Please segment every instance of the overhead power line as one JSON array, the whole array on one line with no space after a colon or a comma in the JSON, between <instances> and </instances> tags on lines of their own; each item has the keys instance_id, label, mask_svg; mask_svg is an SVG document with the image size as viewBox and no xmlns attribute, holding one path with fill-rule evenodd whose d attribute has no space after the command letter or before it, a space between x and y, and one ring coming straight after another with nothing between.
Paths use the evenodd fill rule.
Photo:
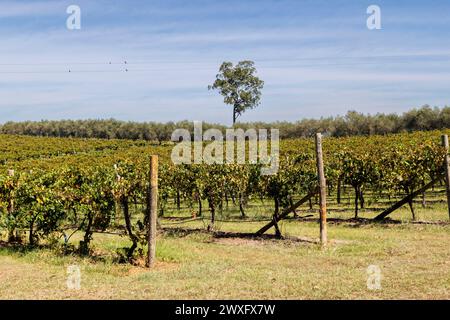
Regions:
<instances>
[{"instance_id":1,"label":"overhead power line","mask_svg":"<svg viewBox=\"0 0 450 320\"><path fill-rule=\"evenodd\" d=\"M421 54L400 54L384 55L362 56L338 56L306 57L290 57L268 58L253 58L253 60L261 62L284 62L307 61L322 61L345 60L367 60L390 59L424 58L442 58L446 59L450 58L450 51L449 53L429 54L425 53ZM183 60L141 59L137 59L133 61L122 60L124 61L89 61L55 62L46 61L38 62L9 63L5 62L0 62L0 66L37 66L60 65L101 65L105 66L110 65L142 65L159 63L160 64L188 63L193 64L215 63L222 60L203 60L199 61L191 60Z\"/></svg>"},{"instance_id":2,"label":"overhead power line","mask_svg":"<svg viewBox=\"0 0 450 320\"><path fill-rule=\"evenodd\" d=\"M206 60L204 61L190 61L158 60L154 60L140 60L132 61L124 60L120 62L115 61L95 62L54 62L0 63L0 74L52 74L75 73L106 73L141 72L168 71L165 65L184 64L177 69L200 70L215 70L218 66L205 66L204 64L218 63ZM441 58L437 61L433 60L421 61L429 63L435 62L450 61L450 53L448 54L433 54L369 56L361 57L331 57L293 58L255 59L256 62L290 63L289 65L274 65L264 66L267 68L321 67L334 66L369 66L383 64L409 64L412 62L406 58ZM47 68L51 66L65 67L63 69L53 70L32 70L33 68L11 70L10 68L3 69L1 67L39 67ZM92 66L108 68L110 66L123 66L123 69L89 69L77 70L77 66ZM155 66L150 67L135 69L131 66Z\"/></svg>"}]
</instances>

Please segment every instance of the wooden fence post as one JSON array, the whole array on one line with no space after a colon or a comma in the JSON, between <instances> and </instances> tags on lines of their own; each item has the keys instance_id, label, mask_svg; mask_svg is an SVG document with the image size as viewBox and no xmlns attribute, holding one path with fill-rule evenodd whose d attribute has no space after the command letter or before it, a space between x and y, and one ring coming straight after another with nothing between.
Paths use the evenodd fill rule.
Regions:
<instances>
[{"instance_id":1,"label":"wooden fence post","mask_svg":"<svg viewBox=\"0 0 450 320\"><path fill-rule=\"evenodd\" d=\"M150 158L150 183L147 208L148 214L148 251L146 265L148 268L152 267L155 261L156 247L156 237L157 217L158 195L158 156L153 154Z\"/></svg>"},{"instance_id":2,"label":"wooden fence post","mask_svg":"<svg viewBox=\"0 0 450 320\"><path fill-rule=\"evenodd\" d=\"M280 214L267 224L255 233L257 236L261 236L263 234L268 230L275 225L275 223L285 218L292 212L303 204L316 194L318 190L318 188L316 188L307 195L292 205L287 208Z\"/></svg>"},{"instance_id":3,"label":"wooden fence post","mask_svg":"<svg viewBox=\"0 0 450 320\"><path fill-rule=\"evenodd\" d=\"M442 145L445 149L446 152L444 160L445 172L445 179L446 191L448 208L449 214L449 219L450 217L450 168L449 147L449 143L448 136L446 135L442 135Z\"/></svg>"},{"instance_id":4,"label":"wooden fence post","mask_svg":"<svg viewBox=\"0 0 450 320\"><path fill-rule=\"evenodd\" d=\"M317 133L315 141L316 147L316 157L318 177L319 189L320 218L320 240L323 247L327 244L327 233L326 200L326 182L325 178L323 161L322 146L322 137L321 133Z\"/></svg>"}]
</instances>

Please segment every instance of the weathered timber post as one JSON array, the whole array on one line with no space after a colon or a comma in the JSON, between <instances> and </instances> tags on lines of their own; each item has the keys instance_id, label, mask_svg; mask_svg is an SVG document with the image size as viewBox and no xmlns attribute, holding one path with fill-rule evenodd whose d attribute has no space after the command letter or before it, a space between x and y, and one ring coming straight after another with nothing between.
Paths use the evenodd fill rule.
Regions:
<instances>
[{"instance_id":1,"label":"weathered timber post","mask_svg":"<svg viewBox=\"0 0 450 320\"><path fill-rule=\"evenodd\" d=\"M449 144L448 136L446 135L442 135L442 144L445 149L446 152L444 160L445 172L445 179L446 191L448 208L449 214L449 219L450 217L450 169Z\"/></svg>"},{"instance_id":2,"label":"weathered timber post","mask_svg":"<svg viewBox=\"0 0 450 320\"><path fill-rule=\"evenodd\" d=\"M295 203L291 206L283 210L284 211L267 224L255 233L257 236L261 236L263 234L272 227L279 221L285 218L289 215L289 213L293 211L300 206L305 203L318 192L318 187L313 190L307 195Z\"/></svg>"},{"instance_id":3,"label":"weathered timber post","mask_svg":"<svg viewBox=\"0 0 450 320\"><path fill-rule=\"evenodd\" d=\"M146 265L148 268L152 267L155 261L156 247L156 238L157 216L158 194L158 156L153 154L150 158L150 185L149 190L147 207L148 221L148 251Z\"/></svg>"},{"instance_id":4,"label":"weathered timber post","mask_svg":"<svg viewBox=\"0 0 450 320\"><path fill-rule=\"evenodd\" d=\"M327 229L326 206L326 182L325 178L323 161L322 146L322 137L321 133L317 133L315 141L316 147L316 158L318 175L319 191L320 218L320 240L323 247L327 244Z\"/></svg>"},{"instance_id":5,"label":"weathered timber post","mask_svg":"<svg viewBox=\"0 0 450 320\"><path fill-rule=\"evenodd\" d=\"M435 184L441 179L442 179L442 175L439 175L439 176L418 190L415 191L411 193L407 196L394 204L389 208L385 210L373 219L376 221L381 221L391 213L400 208L425 191L430 188Z\"/></svg>"}]
</instances>

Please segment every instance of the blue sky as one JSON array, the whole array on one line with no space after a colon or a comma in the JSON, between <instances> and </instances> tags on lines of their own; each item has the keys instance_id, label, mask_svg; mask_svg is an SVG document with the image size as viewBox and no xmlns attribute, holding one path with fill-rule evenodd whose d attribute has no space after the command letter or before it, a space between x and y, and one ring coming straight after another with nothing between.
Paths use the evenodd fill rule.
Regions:
<instances>
[{"instance_id":1,"label":"blue sky","mask_svg":"<svg viewBox=\"0 0 450 320\"><path fill-rule=\"evenodd\" d=\"M198 0L124 1L18 1L0 0L0 122L12 120L115 118L123 120L150 121L202 120L227 124L231 122L230 107L224 105L219 94L206 89L212 83L221 61L255 60L259 75L265 82L261 106L244 114L240 121L263 121L288 120L344 114L348 109L367 113L400 112L426 104L442 106L450 104L450 0L430 1L403 0L389 1L256 0L202 1ZM67 8L71 3L81 7L81 30L70 31L66 28ZM382 30L368 30L366 8L372 4L381 6Z\"/></svg>"}]
</instances>

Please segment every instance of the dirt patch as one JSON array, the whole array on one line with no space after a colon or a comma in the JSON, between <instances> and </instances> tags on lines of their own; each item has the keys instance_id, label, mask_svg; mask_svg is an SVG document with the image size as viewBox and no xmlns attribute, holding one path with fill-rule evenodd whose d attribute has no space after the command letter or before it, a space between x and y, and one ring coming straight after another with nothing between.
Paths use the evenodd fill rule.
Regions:
<instances>
[{"instance_id":1,"label":"dirt patch","mask_svg":"<svg viewBox=\"0 0 450 320\"><path fill-rule=\"evenodd\" d=\"M210 232L204 229L195 229L173 228L164 228L163 231L166 234L175 234L184 236L195 233L206 234L211 235L211 239L207 242L235 245L260 246L271 243L298 244L298 243L309 244L318 244L320 243L319 239L306 237L284 236L281 238L275 235L271 234L256 235L255 233L228 232L220 231ZM338 244L347 244L353 241L334 239L329 241L329 245Z\"/></svg>"},{"instance_id":2,"label":"dirt patch","mask_svg":"<svg viewBox=\"0 0 450 320\"><path fill-rule=\"evenodd\" d=\"M231 245L259 246L263 246L267 244L280 244L280 241L287 245L310 244L318 244L320 243L318 239L311 238L305 237L285 237L284 239L276 240L272 239L256 238L252 239L240 238L235 237L235 238L226 237L222 238L216 237L210 242ZM329 245L339 245L348 244L353 241L333 239L329 241Z\"/></svg>"},{"instance_id":3,"label":"dirt patch","mask_svg":"<svg viewBox=\"0 0 450 320\"><path fill-rule=\"evenodd\" d=\"M282 242L287 244L291 243L295 243L316 244L320 242L316 239L304 237L297 237L287 236L280 238L274 235L266 235L256 236L253 234L240 233L216 232L213 236L213 241L211 242L224 243L234 245L243 245L258 246L268 244L270 243L273 244Z\"/></svg>"}]
</instances>

